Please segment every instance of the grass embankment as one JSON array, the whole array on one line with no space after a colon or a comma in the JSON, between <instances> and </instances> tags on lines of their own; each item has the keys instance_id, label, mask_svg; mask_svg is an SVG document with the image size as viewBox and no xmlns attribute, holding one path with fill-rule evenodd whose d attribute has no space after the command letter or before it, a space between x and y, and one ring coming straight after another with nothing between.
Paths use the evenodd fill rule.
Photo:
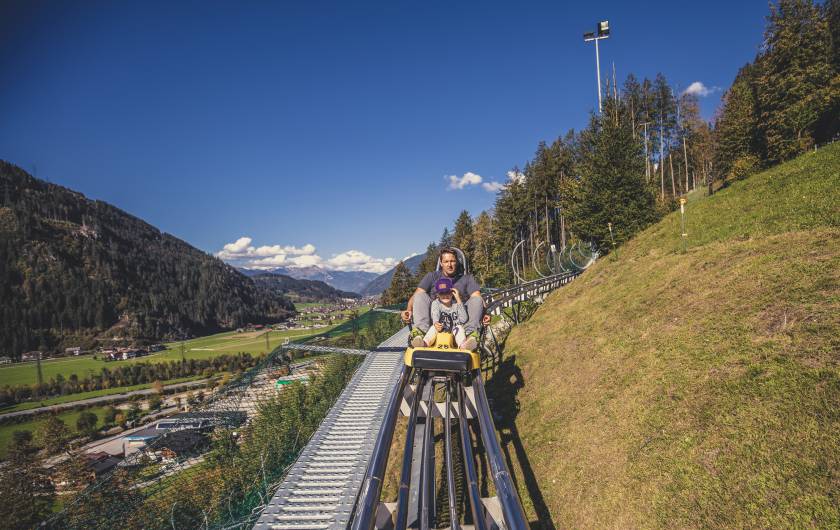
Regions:
<instances>
[{"instance_id":1,"label":"grass embankment","mask_svg":"<svg viewBox=\"0 0 840 530\"><path fill-rule=\"evenodd\" d=\"M514 328L507 341L505 367L490 383L505 418L499 425L529 518L538 527L840 527L840 356L840 145L833 145L734 184L713 196L688 203L688 251L681 253L679 212L673 213L620 248L619 254L602 259L576 281L551 295L530 321Z\"/></svg>"}]
</instances>

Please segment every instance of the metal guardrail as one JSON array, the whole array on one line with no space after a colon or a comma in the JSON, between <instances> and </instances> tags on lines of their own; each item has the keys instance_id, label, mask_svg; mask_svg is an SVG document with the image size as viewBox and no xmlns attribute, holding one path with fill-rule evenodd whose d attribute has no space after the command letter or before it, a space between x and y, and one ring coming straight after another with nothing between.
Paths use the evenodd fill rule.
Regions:
<instances>
[{"instance_id":1,"label":"metal guardrail","mask_svg":"<svg viewBox=\"0 0 840 530\"><path fill-rule=\"evenodd\" d=\"M504 315L503 309L510 307L514 308L514 320L518 322L519 318L518 303L529 300L533 300L542 296L555 289L568 283L581 274L582 270L567 272L538 279L499 290L485 297L485 313L493 315Z\"/></svg>"}]
</instances>

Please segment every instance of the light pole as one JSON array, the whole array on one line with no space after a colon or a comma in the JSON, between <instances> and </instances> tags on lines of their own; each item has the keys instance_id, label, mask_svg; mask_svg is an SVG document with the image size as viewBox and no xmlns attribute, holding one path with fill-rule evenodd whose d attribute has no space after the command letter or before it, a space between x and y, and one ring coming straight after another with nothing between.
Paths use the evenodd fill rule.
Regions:
<instances>
[{"instance_id":1,"label":"light pole","mask_svg":"<svg viewBox=\"0 0 840 530\"><path fill-rule=\"evenodd\" d=\"M596 61L596 69L598 94L599 114L602 110L602 101L600 74L599 45L598 41L609 37L610 30L608 21L602 21L597 24L597 28L596 32L588 32L583 35L585 42L595 41Z\"/></svg>"}]
</instances>

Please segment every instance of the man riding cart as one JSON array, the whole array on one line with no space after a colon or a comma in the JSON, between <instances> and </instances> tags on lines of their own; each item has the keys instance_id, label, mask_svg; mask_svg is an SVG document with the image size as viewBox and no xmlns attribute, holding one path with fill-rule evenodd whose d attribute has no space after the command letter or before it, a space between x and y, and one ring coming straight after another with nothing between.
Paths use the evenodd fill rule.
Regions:
<instances>
[{"instance_id":1,"label":"man riding cart","mask_svg":"<svg viewBox=\"0 0 840 530\"><path fill-rule=\"evenodd\" d=\"M459 262L458 250L451 248L444 248L439 251L438 269L428 273L422 278L415 291L409 299L406 308L401 314L402 320L407 323L413 322L410 340L412 347L423 347L423 336L437 323L432 321L432 303L435 296L435 286L442 278L450 280L453 291L457 291L467 313L467 320L463 327L466 338L463 344L463 349L473 350L477 349L480 333L480 326L490 324L490 315L484 315L484 301L480 293L480 287L472 275L466 272L464 263Z\"/></svg>"}]
</instances>

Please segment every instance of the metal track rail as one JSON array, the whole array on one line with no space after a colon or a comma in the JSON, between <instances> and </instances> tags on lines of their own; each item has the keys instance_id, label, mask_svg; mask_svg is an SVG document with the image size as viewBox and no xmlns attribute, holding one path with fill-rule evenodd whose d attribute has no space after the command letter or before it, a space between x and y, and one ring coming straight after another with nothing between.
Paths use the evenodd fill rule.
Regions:
<instances>
[{"instance_id":1,"label":"metal track rail","mask_svg":"<svg viewBox=\"0 0 840 530\"><path fill-rule=\"evenodd\" d=\"M373 454L374 444L381 427L383 417L399 380L403 365L402 354L394 351L395 346L403 347L407 343L408 329L404 328L372 351L366 352L366 358L295 463L269 503L263 511L254 528L286 530L312 530L345 528L348 524L367 468Z\"/></svg>"}]
</instances>

